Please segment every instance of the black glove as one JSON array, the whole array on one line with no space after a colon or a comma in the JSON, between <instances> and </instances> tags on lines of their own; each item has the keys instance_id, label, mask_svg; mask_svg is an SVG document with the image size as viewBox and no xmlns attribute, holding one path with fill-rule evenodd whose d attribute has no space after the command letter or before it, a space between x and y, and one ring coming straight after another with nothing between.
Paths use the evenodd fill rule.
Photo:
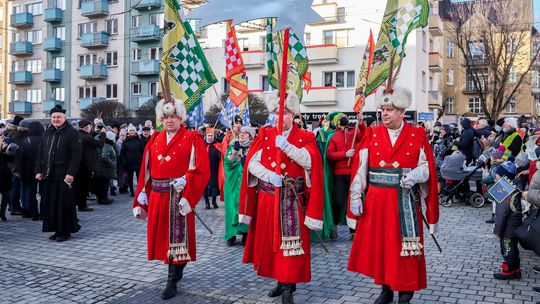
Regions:
<instances>
[{"instance_id":1,"label":"black glove","mask_svg":"<svg viewBox=\"0 0 540 304\"><path fill-rule=\"evenodd\" d=\"M233 149L237 151L239 151L241 147L240 148L240 144L239 141L235 141L234 143L234 147Z\"/></svg>"}]
</instances>

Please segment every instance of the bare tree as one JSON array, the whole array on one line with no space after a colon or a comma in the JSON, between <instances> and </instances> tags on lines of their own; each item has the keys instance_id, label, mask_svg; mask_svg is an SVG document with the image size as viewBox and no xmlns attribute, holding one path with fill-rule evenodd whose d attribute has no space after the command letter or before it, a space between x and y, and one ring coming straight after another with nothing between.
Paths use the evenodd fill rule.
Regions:
<instances>
[{"instance_id":1,"label":"bare tree","mask_svg":"<svg viewBox=\"0 0 540 304\"><path fill-rule=\"evenodd\" d=\"M105 101L97 102L92 104L85 109L81 111L81 116L89 119L93 119L99 116L107 123L117 119L128 118L130 117L130 111L126 108L124 104L114 101L107 100Z\"/></svg>"},{"instance_id":2,"label":"bare tree","mask_svg":"<svg viewBox=\"0 0 540 304\"><path fill-rule=\"evenodd\" d=\"M529 1L523 0L486 0L480 1L472 1L452 4L449 9L448 15L452 21L448 30L450 37L460 51L459 59L466 69L466 75L468 84L465 90L477 94L480 99L482 110L489 119L497 119L505 110L512 100L517 100L517 96L530 96L531 92L526 90L529 86L531 68L534 62L538 58L540 49L533 49L531 44L532 22L532 9Z\"/></svg>"},{"instance_id":3,"label":"bare tree","mask_svg":"<svg viewBox=\"0 0 540 304\"><path fill-rule=\"evenodd\" d=\"M266 105L263 99L259 98L257 95L250 93L248 96L248 101L251 120L252 124L264 125L269 113ZM228 93L223 93L221 96L220 102L211 106L209 110L205 113L206 123L214 124L223 108L223 106L227 100L229 95Z\"/></svg>"}]
</instances>

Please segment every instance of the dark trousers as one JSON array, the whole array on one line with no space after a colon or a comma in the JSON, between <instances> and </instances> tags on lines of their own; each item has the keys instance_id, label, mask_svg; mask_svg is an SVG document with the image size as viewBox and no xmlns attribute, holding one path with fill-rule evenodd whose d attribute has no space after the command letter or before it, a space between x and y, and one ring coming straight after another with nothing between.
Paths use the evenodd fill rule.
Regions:
<instances>
[{"instance_id":1,"label":"dark trousers","mask_svg":"<svg viewBox=\"0 0 540 304\"><path fill-rule=\"evenodd\" d=\"M87 207L87 198L90 187L92 173L88 171L84 170L80 170L76 175L74 180L75 194L76 203L79 209L83 209Z\"/></svg>"},{"instance_id":2,"label":"dark trousers","mask_svg":"<svg viewBox=\"0 0 540 304\"><path fill-rule=\"evenodd\" d=\"M332 205L332 212L334 224L337 225L343 220L347 212L348 195L350 187L350 175L334 175L334 189ZM354 229L350 229L350 232L354 232Z\"/></svg>"},{"instance_id":3,"label":"dark trousers","mask_svg":"<svg viewBox=\"0 0 540 304\"><path fill-rule=\"evenodd\" d=\"M13 175L12 180L12 189L10 195L10 203L9 203L11 212L12 211L18 211L22 210L21 204L20 199L21 201L21 181L19 177L15 175Z\"/></svg>"},{"instance_id":4,"label":"dark trousers","mask_svg":"<svg viewBox=\"0 0 540 304\"><path fill-rule=\"evenodd\" d=\"M38 181L23 181L21 191L21 198L23 210L30 213L34 216L38 216L38 206L36 197L37 191Z\"/></svg>"},{"instance_id":5,"label":"dark trousers","mask_svg":"<svg viewBox=\"0 0 540 304\"><path fill-rule=\"evenodd\" d=\"M205 189L204 194L205 202L209 202L209 198L211 197L212 198L212 202L215 203L218 195L219 195L219 189L217 186L208 184L206 188Z\"/></svg>"},{"instance_id":6,"label":"dark trousers","mask_svg":"<svg viewBox=\"0 0 540 304\"><path fill-rule=\"evenodd\" d=\"M93 180L94 190L94 194L96 195L98 203L99 203L106 199L108 195L109 181L109 179L105 177L95 177Z\"/></svg>"},{"instance_id":7,"label":"dark trousers","mask_svg":"<svg viewBox=\"0 0 540 304\"><path fill-rule=\"evenodd\" d=\"M135 194L134 189L133 179L136 174L137 178L139 173L138 170L128 170L127 173L127 183L129 190L130 194L133 195Z\"/></svg>"},{"instance_id":8,"label":"dark trousers","mask_svg":"<svg viewBox=\"0 0 540 304\"><path fill-rule=\"evenodd\" d=\"M512 238L500 237L500 243L501 253L503 257L504 261L508 266L510 271L520 268L520 261L518 245L518 241L516 238Z\"/></svg>"},{"instance_id":9,"label":"dark trousers","mask_svg":"<svg viewBox=\"0 0 540 304\"><path fill-rule=\"evenodd\" d=\"M11 194L10 190L7 190L0 193L1 197L0 210L0 215L5 216L6 210L8 205L10 201L10 194Z\"/></svg>"}]
</instances>

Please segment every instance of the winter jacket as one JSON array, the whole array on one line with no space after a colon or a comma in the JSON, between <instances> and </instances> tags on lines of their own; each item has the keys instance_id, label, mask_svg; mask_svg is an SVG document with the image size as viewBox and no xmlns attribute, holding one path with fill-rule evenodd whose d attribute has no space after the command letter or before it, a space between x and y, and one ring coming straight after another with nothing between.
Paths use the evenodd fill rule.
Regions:
<instances>
[{"instance_id":1,"label":"winter jacket","mask_svg":"<svg viewBox=\"0 0 540 304\"><path fill-rule=\"evenodd\" d=\"M461 123L463 130L460 136L460 140L456 144L460 152L466 156L467 163L470 163L473 159L473 146L475 139L475 130L471 127L471 123L469 119L463 118Z\"/></svg>"},{"instance_id":2,"label":"winter jacket","mask_svg":"<svg viewBox=\"0 0 540 304\"><path fill-rule=\"evenodd\" d=\"M144 147L142 146L143 144L139 137L137 135L132 137L128 136L122 145L121 150L121 155L120 160L123 167L124 171L139 171L140 166Z\"/></svg>"},{"instance_id":3,"label":"winter jacket","mask_svg":"<svg viewBox=\"0 0 540 304\"><path fill-rule=\"evenodd\" d=\"M113 146L113 143L107 140L104 146L98 149L98 154L95 168L94 172L94 176L103 178L112 179L116 178L117 155Z\"/></svg>"},{"instance_id":4,"label":"winter jacket","mask_svg":"<svg viewBox=\"0 0 540 304\"><path fill-rule=\"evenodd\" d=\"M527 201L533 205L540 207L540 171L536 171L533 176L529 185L529 190L527 194Z\"/></svg>"},{"instance_id":5,"label":"winter jacket","mask_svg":"<svg viewBox=\"0 0 540 304\"><path fill-rule=\"evenodd\" d=\"M486 126L486 127L480 129L476 129L476 132L478 137L482 137L482 136L487 139L491 134L491 132L492 128L490 126Z\"/></svg>"},{"instance_id":6,"label":"winter jacket","mask_svg":"<svg viewBox=\"0 0 540 304\"><path fill-rule=\"evenodd\" d=\"M75 176L78 171L81 158L81 141L78 132L67 122L57 129L52 125L49 126L43 135L38 151L35 173L40 173L44 175L44 179L49 180L64 180L66 175Z\"/></svg>"},{"instance_id":7,"label":"winter jacket","mask_svg":"<svg viewBox=\"0 0 540 304\"><path fill-rule=\"evenodd\" d=\"M80 166L80 171L92 172L94 171L96 164L97 153L97 149L103 147L105 140L105 134L98 134L96 139L90 134L83 130L79 130L79 134L81 139L82 150L82 154Z\"/></svg>"},{"instance_id":8,"label":"winter jacket","mask_svg":"<svg viewBox=\"0 0 540 304\"><path fill-rule=\"evenodd\" d=\"M351 149L353 143L354 133L356 131L346 128L344 129L338 128L334 134L331 138L326 151L326 156L329 161L332 161L333 171L333 175L350 175L352 167L352 160L349 166L349 159L346 155L346 152ZM365 126L362 125L358 131L356 139L356 144L359 143L363 133L365 132Z\"/></svg>"},{"instance_id":9,"label":"winter jacket","mask_svg":"<svg viewBox=\"0 0 540 304\"><path fill-rule=\"evenodd\" d=\"M20 154L23 160L20 166L21 180L24 182L30 182L35 181L35 171L38 155L39 147L44 131L44 126L39 122L35 121L31 122L29 126L28 137L22 140L20 148Z\"/></svg>"},{"instance_id":10,"label":"winter jacket","mask_svg":"<svg viewBox=\"0 0 540 304\"><path fill-rule=\"evenodd\" d=\"M493 233L500 237L511 238L515 238L514 231L522 225L521 202L521 193L513 193L510 197L506 199L501 203L496 204L495 218L495 222L494 226ZM512 208L511 208L510 204L512 204ZM511 209L514 208L515 211Z\"/></svg>"},{"instance_id":11,"label":"winter jacket","mask_svg":"<svg viewBox=\"0 0 540 304\"><path fill-rule=\"evenodd\" d=\"M208 185L216 187L218 186L218 177L219 169L222 158L220 149L220 145L216 142L214 142L210 144L207 143L206 148L208 154L210 167L210 173L211 173Z\"/></svg>"},{"instance_id":12,"label":"winter jacket","mask_svg":"<svg viewBox=\"0 0 540 304\"><path fill-rule=\"evenodd\" d=\"M523 140L521 136L520 135L514 136L513 141L512 139L509 143L507 139L517 132L514 128L511 131L505 134L504 138L501 143L501 144L506 145L505 146L507 150L505 153L505 157L510 152L512 156L516 157L522 149Z\"/></svg>"},{"instance_id":13,"label":"winter jacket","mask_svg":"<svg viewBox=\"0 0 540 304\"><path fill-rule=\"evenodd\" d=\"M12 173L9 167L8 168L8 163L13 161L14 160L14 156L10 155L7 154L5 150L0 148L0 193L11 190L12 188L12 177L13 179Z\"/></svg>"}]
</instances>

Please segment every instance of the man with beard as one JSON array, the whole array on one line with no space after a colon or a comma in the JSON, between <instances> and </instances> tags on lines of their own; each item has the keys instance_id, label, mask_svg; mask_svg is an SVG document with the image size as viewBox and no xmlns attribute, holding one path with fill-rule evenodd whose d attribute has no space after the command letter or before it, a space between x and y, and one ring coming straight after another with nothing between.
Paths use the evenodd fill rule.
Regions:
<instances>
[{"instance_id":1,"label":"man with beard","mask_svg":"<svg viewBox=\"0 0 540 304\"><path fill-rule=\"evenodd\" d=\"M81 143L78 132L66 121L65 110L58 105L50 110L51 118L51 124L47 129L44 134L40 144L36 166L36 173L35 177L38 181L42 181L43 189L43 195L42 200L45 205L43 227L43 232L55 232L48 239L60 242L68 240L72 233L78 232L80 228L76 214L75 201L75 192L73 188L74 177L77 173L81 159Z\"/></svg>"},{"instance_id":2,"label":"man with beard","mask_svg":"<svg viewBox=\"0 0 540 304\"><path fill-rule=\"evenodd\" d=\"M245 161L252 141L255 137L255 129L245 125L240 131L238 140L231 145L227 151L225 159L225 175L226 175L224 191L227 192L224 203L225 207L225 234L224 238L227 242L227 246L233 246L239 233L242 234L242 244L245 244L248 230L246 225L238 222L238 206L240 194L241 179L243 174Z\"/></svg>"},{"instance_id":3,"label":"man with beard","mask_svg":"<svg viewBox=\"0 0 540 304\"><path fill-rule=\"evenodd\" d=\"M211 209L210 204L210 196L212 199L212 208L218 208L217 201L217 197L220 191L218 181L219 168L221 164L222 158L220 149L220 145L215 140L215 128L206 128L205 130L206 136L205 134L206 149L210 165L210 179L205 190L204 197L206 205L206 209Z\"/></svg>"},{"instance_id":4,"label":"man with beard","mask_svg":"<svg viewBox=\"0 0 540 304\"><path fill-rule=\"evenodd\" d=\"M355 159L352 172L352 182L350 190L350 205L347 222L350 228L356 228L347 269L374 278L375 284L382 285L382 291L375 304L385 304L393 301L395 291L399 292L398 303L410 303L415 291L426 288L427 283L425 258L423 248L422 206L416 202L415 196L426 203L426 215L429 226L430 233L435 233L439 217L439 208L436 171L433 153L424 129L412 126L404 121L404 113L411 103L411 92L403 88L387 89L377 91L376 100L382 112L382 125L374 128L367 128Z\"/></svg>"},{"instance_id":5,"label":"man with beard","mask_svg":"<svg viewBox=\"0 0 540 304\"><path fill-rule=\"evenodd\" d=\"M167 285L161 295L162 300L174 297L177 291L177 283L181 280L185 266L190 261L196 261L195 226L195 217L193 212L203 193L209 177L210 170L208 160L205 154L205 145L200 133L186 130L182 125L186 118L186 110L183 101L173 99L167 102L162 99L156 106L156 118L164 123L165 132L155 131L152 136L144 152L136 193L136 198L133 204L133 213L136 218L144 219L148 216L148 260L161 260L168 264L168 276Z\"/></svg>"},{"instance_id":6,"label":"man with beard","mask_svg":"<svg viewBox=\"0 0 540 304\"><path fill-rule=\"evenodd\" d=\"M293 293L296 289L296 283L302 283L311 281L310 236L310 229L321 230L323 225L323 177L321 156L313 133L300 129L293 121L294 114L299 113L300 107L298 98L293 91L288 90L283 111L283 121L280 121L278 105L279 97L275 93L271 98L269 110L274 112L276 119L276 125L283 124L283 135L278 134L277 127L267 127L260 129L257 137L253 143L246 159L247 170L243 173L239 207L240 209L239 222L250 225L242 262L253 264L257 275L277 280L277 286L268 293L270 297L282 296L282 304L294 303ZM279 165L282 174L275 173ZM276 198L276 191L280 191L281 195Z\"/></svg>"}]
</instances>

